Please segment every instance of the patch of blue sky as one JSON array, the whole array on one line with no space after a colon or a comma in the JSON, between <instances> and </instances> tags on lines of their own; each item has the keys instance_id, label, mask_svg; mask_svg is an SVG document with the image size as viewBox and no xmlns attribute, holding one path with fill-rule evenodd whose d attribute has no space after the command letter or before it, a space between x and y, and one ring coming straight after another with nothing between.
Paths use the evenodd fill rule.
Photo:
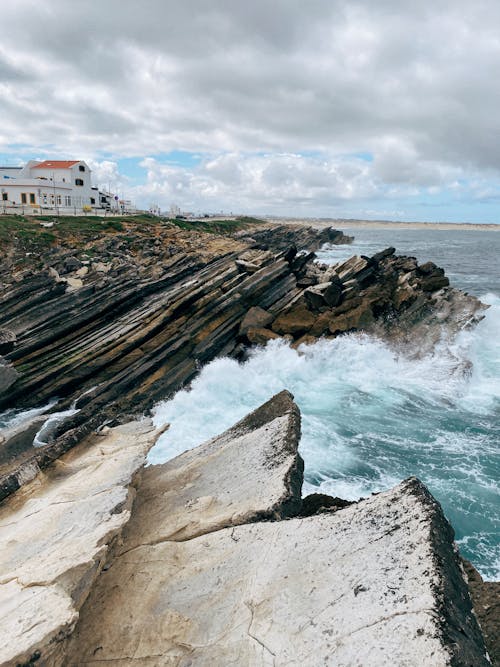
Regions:
<instances>
[{"instance_id":1,"label":"patch of blue sky","mask_svg":"<svg viewBox=\"0 0 500 667\"><path fill-rule=\"evenodd\" d=\"M193 168L202 162L207 156L199 152L195 152L175 150L168 153L164 153L155 155L147 156L153 158L161 163L165 163L183 167L186 168Z\"/></svg>"}]
</instances>

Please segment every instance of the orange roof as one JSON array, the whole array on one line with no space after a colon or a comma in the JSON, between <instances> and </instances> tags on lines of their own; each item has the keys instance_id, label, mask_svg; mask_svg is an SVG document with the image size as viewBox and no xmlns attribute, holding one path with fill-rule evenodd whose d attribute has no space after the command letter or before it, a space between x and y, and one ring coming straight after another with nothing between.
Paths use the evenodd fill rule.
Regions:
<instances>
[{"instance_id":1,"label":"orange roof","mask_svg":"<svg viewBox=\"0 0 500 667\"><path fill-rule=\"evenodd\" d=\"M56 169L67 169L74 165L79 163L79 161L74 160L72 161L44 161L33 166L33 168Z\"/></svg>"}]
</instances>

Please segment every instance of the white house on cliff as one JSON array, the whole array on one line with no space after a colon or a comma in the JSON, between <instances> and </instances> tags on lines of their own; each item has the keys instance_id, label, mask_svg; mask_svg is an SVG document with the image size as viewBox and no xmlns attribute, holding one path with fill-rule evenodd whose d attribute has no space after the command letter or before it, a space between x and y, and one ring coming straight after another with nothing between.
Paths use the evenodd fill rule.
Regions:
<instances>
[{"instance_id":1,"label":"white house on cliff","mask_svg":"<svg viewBox=\"0 0 500 667\"><path fill-rule=\"evenodd\" d=\"M26 213L41 213L45 209L56 209L63 213L74 213L87 212L92 210L105 211L113 208L123 211L124 209L117 197L108 192L102 192L91 184L91 171L86 162L79 160L47 160L42 162L30 161L23 167L0 167L0 212L16 212L20 209Z\"/></svg>"}]
</instances>

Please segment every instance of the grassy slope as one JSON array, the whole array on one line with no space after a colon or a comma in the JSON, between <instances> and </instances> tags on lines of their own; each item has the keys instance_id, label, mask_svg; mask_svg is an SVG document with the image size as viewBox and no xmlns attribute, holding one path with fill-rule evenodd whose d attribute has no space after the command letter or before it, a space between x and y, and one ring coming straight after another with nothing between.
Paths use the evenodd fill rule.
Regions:
<instances>
[{"instance_id":1,"label":"grassy slope","mask_svg":"<svg viewBox=\"0 0 500 667\"><path fill-rule=\"evenodd\" d=\"M154 236L157 231L166 224L172 224L184 230L209 232L219 234L228 234L262 222L253 218L239 218L235 220L210 220L196 221L161 218L147 214L140 215L117 218L90 216L63 217L47 216L32 217L13 215L0 215L0 250L14 244L20 249L33 252L41 251L52 246L63 246L76 249L110 234L123 235L125 241L138 236ZM41 222L55 222L53 226L49 228L42 226Z\"/></svg>"}]
</instances>

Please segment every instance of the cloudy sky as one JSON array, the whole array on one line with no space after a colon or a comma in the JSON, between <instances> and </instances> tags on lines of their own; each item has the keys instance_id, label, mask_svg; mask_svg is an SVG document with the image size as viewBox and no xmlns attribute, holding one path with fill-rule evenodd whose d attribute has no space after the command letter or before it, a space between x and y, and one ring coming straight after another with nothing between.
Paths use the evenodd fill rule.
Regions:
<instances>
[{"instance_id":1,"label":"cloudy sky","mask_svg":"<svg viewBox=\"0 0 500 667\"><path fill-rule=\"evenodd\" d=\"M167 209L174 202L185 210L309 216L500 222L500 2L494 0L216 0L16 0L3 5L0 38L0 162L17 165L30 158L83 158L93 167L94 181L124 193L146 208L153 202Z\"/></svg>"}]
</instances>

